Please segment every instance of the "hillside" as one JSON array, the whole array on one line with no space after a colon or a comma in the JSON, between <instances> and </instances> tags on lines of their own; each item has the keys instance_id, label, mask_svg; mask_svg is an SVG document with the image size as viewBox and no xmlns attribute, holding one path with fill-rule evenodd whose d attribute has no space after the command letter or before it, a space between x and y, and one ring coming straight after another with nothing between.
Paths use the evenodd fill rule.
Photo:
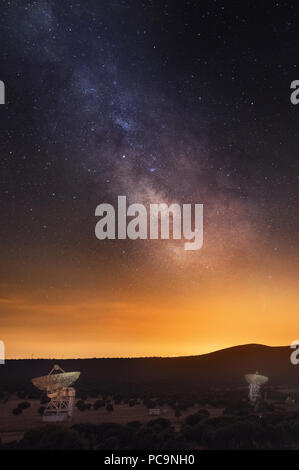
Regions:
<instances>
[{"instance_id":1,"label":"hillside","mask_svg":"<svg viewBox=\"0 0 299 470\"><path fill-rule=\"evenodd\" d=\"M127 390L164 388L166 390L175 387L180 391L201 388L239 386L244 385L243 373L259 371L261 373L270 377L269 385L290 384L299 384L299 368L290 364L290 347L272 347L254 344L249 344L230 348L203 355L195 356L168 358L98 359L89 359L49 360L44 359L30 360L8 360L5 365L0 367L0 389L13 391L31 388L31 378L36 376L45 375L49 372L54 363L58 362L66 371L75 370L81 371L81 376L77 384L77 388L112 391L126 388Z\"/></svg>"}]
</instances>

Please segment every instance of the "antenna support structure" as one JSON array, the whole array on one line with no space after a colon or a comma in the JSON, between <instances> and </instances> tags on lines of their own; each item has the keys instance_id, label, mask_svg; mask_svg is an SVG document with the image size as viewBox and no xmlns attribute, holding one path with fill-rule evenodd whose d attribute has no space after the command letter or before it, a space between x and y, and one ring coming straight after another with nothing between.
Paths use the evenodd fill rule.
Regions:
<instances>
[{"instance_id":1,"label":"antenna support structure","mask_svg":"<svg viewBox=\"0 0 299 470\"><path fill-rule=\"evenodd\" d=\"M75 389L70 386L80 377L80 372L66 372L58 365L54 365L49 374L46 376L39 377L32 379L32 383L39 389L45 392L50 400L47 404L43 414L43 421L48 422L59 422L72 419L72 417L75 398Z\"/></svg>"},{"instance_id":2,"label":"antenna support structure","mask_svg":"<svg viewBox=\"0 0 299 470\"><path fill-rule=\"evenodd\" d=\"M245 377L246 380L249 384L249 393L248 397L251 404L256 405L261 399L261 387L269 380L268 377L260 375L257 371L255 374L246 374Z\"/></svg>"}]
</instances>

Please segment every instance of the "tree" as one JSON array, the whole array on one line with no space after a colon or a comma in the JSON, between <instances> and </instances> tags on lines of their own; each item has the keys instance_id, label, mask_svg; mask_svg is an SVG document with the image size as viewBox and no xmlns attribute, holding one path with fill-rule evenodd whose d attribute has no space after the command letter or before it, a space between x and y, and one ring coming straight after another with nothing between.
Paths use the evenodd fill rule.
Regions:
<instances>
[{"instance_id":1,"label":"tree","mask_svg":"<svg viewBox=\"0 0 299 470\"><path fill-rule=\"evenodd\" d=\"M38 450L79 450L87 448L87 442L73 429L68 429L57 425L46 426L38 429L35 429L25 432L23 440L19 444L19 449Z\"/></svg>"},{"instance_id":2,"label":"tree","mask_svg":"<svg viewBox=\"0 0 299 470\"><path fill-rule=\"evenodd\" d=\"M156 418L158 419L150 420L147 424L148 427L153 429L157 432L159 432L164 429L169 428L171 425L171 421L165 418Z\"/></svg>"},{"instance_id":3,"label":"tree","mask_svg":"<svg viewBox=\"0 0 299 470\"><path fill-rule=\"evenodd\" d=\"M140 421L136 420L133 420L135 421L128 422L127 426L131 428L136 429L140 428L142 425Z\"/></svg>"},{"instance_id":4,"label":"tree","mask_svg":"<svg viewBox=\"0 0 299 470\"><path fill-rule=\"evenodd\" d=\"M112 412L114 409L112 404L110 402L108 405L107 403L106 409L108 412Z\"/></svg>"},{"instance_id":5,"label":"tree","mask_svg":"<svg viewBox=\"0 0 299 470\"><path fill-rule=\"evenodd\" d=\"M193 426L195 425L204 419L205 419L209 417L209 413L208 411L204 409L200 409L199 411L186 417L185 422L188 425Z\"/></svg>"},{"instance_id":6,"label":"tree","mask_svg":"<svg viewBox=\"0 0 299 470\"><path fill-rule=\"evenodd\" d=\"M79 400L76 404L75 406L81 411L85 411L86 409L86 405L83 400Z\"/></svg>"},{"instance_id":7,"label":"tree","mask_svg":"<svg viewBox=\"0 0 299 470\"><path fill-rule=\"evenodd\" d=\"M31 406L30 403L31 402L25 401L23 402L22 402L18 404L18 408L22 409L23 410L24 410L30 407Z\"/></svg>"},{"instance_id":8,"label":"tree","mask_svg":"<svg viewBox=\"0 0 299 470\"><path fill-rule=\"evenodd\" d=\"M105 401L103 400L97 400L94 404L93 406L96 411L98 409L105 406Z\"/></svg>"},{"instance_id":9,"label":"tree","mask_svg":"<svg viewBox=\"0 0 299 470\"><path fill-rule=\"evenodd\" d=\"M145 428L141 428L137 434L133 436L133 440L131 446L133 448L137 450L142 450L146 449L147 450L158 449L159 443L159 437L153 429L147 427Z\"/></svg>"},{"instance_id":10,"label":"tree","mask_svg":"<svg viewBox=\"0 0 299 470\"><path fill-rule=\"evenodd\" d=\"M237 401L227 406L223 412L223 414L232 415L243 416L247 416L253 412L253 406L247 401Z\"/></svg>"},{"instance_id":11,"label":"tree","mask_svg":"<svg viewBox=\"0 0 299 470\"><path fill-rule=\"evenodd\" d=\"M145 406L149 409L151 408L155 408L156 406L156 402L154 400L150 399L148 400L144 400L144 402Z\"/></svg>"}]
</instances>

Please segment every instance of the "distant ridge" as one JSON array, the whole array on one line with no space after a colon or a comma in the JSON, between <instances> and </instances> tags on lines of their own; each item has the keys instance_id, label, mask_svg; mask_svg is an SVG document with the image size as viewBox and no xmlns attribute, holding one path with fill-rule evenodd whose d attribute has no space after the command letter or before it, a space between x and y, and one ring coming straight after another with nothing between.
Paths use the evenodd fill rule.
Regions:
<instances>
[{"instance_id":1,"label":"distant ridge","mask_svg":"<svg viewBox=\"0 0 299 470\"><path fill-rule=\"evenodd\" d=\"M82 387L94 385L98 386L117 386L122 383L130 386L136 384L146 384L151 385L164 383L170 386L203 387L240 385L245 385L243 377L245 373L259 372L270 377L269 385L288 384L299 384L299 366L292 365L290 361L290 355L292 351L289 346L278 346L274 347L258 344L246 344L228 348L197 356L187 356L163 358L156 357L148 358L67 359L36 359L8 360L5 365L0 367L0 381L1 387L10 386L15 387L19 383L24 384L30 382L32 377L46 374L50 370L54 363L58 362L66 370L81 370L81 376L79 381Z\"/></svg>"},{"instance_id":2,"label":"distant ridge","mask_svg":"<svg viewBox=\"0 0 299 470\"><path fill-rule=\"evenodd\" d=\"M225 348L220 349L206 353L198 354L186 355L154 356L129 356L99 357L76 357L78 358L53 357L45 358L41 357L15 358L10 358L6 361L21 361L36 360L59 361L82 360L91 360L114 359L112 360L121 359L167 359L190 358L208 356L213 354L217 354L221 352L244 348L250 348L254 347L265 348L284 348L282 349L288 348L289 350L289 346L270 346L257 343L250 343L242 345L236 345Z\"/></svg>"}]
</instances>

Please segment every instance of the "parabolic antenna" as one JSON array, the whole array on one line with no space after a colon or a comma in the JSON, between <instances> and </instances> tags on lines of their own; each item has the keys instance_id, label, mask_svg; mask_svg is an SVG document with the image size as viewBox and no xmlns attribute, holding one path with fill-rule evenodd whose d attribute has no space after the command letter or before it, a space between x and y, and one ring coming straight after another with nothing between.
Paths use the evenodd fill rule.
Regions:
<instances>
[{"instance_id":1,"label":"parabolic antenna","mask_svg":"<svg viewBox=\"0 0 299 470\"><path fill-rule=\"evenodd\" d=\"M63 372L56 374L51 373L47 376L43 376L32 379L32 383L39 389L45 391L53 390L57 390L66 387L68 387L76 381L80 377L80 372Z\"/></svg>"},{"instance_id":2,"label":"parabolic antenna","mask_svg":"<svg viewBox=\"0 0 299 470\"><path fill-rule=\"evenodd\" d=\"M32 379L32 383L39 389L47 392L47 395L50 399L43 413L43 420L55 422L71 418L72 414L75 397L75 389L69 386L72 384L79 378L81 372L65 372L60 366L55 365L47 376L43 376Z\"/></svg>"},{"instance_id":3,"label":"parabolic antenna","mask_svg":"<svg viewBox=\"0 0 299 470\"><path fill-rule=\"evenodd\" d=\"M246 381L250 384L258 385L260 386L264 384L269 381L268 377L261 375L257 372L254 374L246 374L245 377Z\"/></svg>"}]
</instances>

